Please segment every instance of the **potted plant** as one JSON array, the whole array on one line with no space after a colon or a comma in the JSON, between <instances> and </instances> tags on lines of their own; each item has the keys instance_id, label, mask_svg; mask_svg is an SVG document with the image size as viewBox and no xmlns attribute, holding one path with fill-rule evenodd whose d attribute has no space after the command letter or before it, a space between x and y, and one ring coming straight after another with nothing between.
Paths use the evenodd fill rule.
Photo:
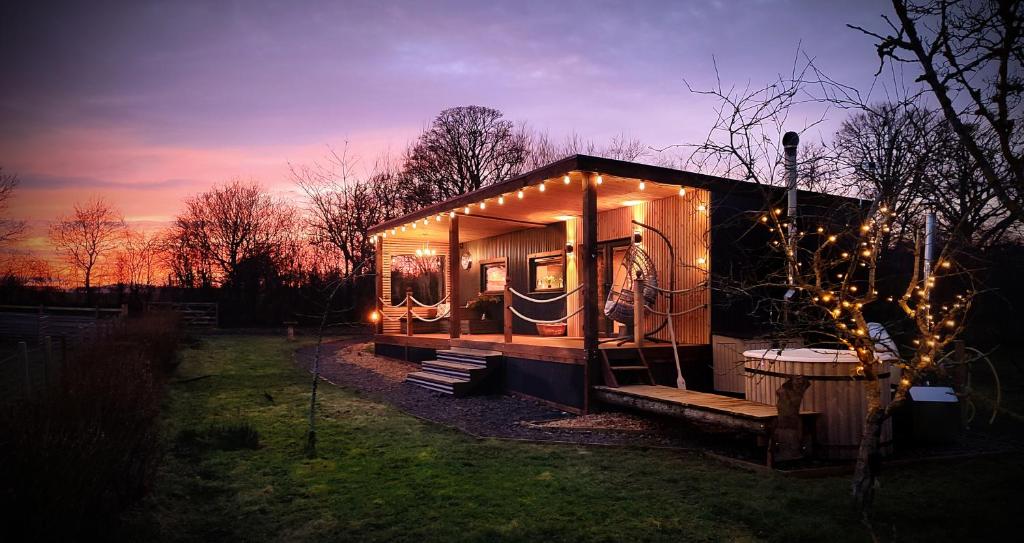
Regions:
<instances>
[{"instance_id":1,"label":"potted plant","mask_svg":"<svg viewBox=\"0 0 1024 543\"><path fill-rule=\"evenodd\" d=\"M471 300L467 303L467 309L478 315L480 320L494 319L499 320L501 319L495 315L495 310L500 307L501 301L498 297L481 294Z\"/></svg>"}]
</instances>

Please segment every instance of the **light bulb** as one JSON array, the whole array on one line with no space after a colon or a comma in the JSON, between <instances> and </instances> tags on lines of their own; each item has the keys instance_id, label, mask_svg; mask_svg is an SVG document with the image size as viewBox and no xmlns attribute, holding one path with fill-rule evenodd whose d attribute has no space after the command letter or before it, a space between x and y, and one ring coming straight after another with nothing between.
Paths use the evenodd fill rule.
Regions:
<instances>
[{"instance_id":1,"label":"light bulb","mask_svg":"<svg viewBox=\"0 0 1024 543\"><path fill-rule=\"evenodd\" d=\"M485 209L486 207L486 202L482 202L479 204L481 209Z\"/></svg>"},{"instance_id":2,"label":"light bulb","mask_svg":"<svg viewBox=\"0 0 1024 543\"><path fill-rule=\"evenodd\" d=\"M517 198L522 199L524 196L524 192L521 188L517 193Z\"/></svg>"},{"instance_id":3,"label":"light bulb","mask_svg":"<svg viewBox=\"0 0 1024 543\"><path fill-rule=\"evenodd\" d=\"M499 205L503 205L504 203L504 196L502 195L503 196L499 196L498 201Z\"/></svg>"},{"instance_id":4,"label":"light bulb","mask_svg":"<svg viewBox=\"0 0 1024 543\"><path fill-rule=\"evenodd\" d=\"M685 196L686 192L686 191L685 187L681 187L679 190L679 196Z\"/></svg>"},{"instance_id":5,"label":"light bulb","mask_svg":"<svg viewBox=\"0 0 1024 543\"><path fill-rule=\"evenodd\" d=\"M467 204L464 208L464 213L468 215L470 212L470 206L468 205Z\"/></svg>"},{"instance_id":6,"label":"light bulb","mask_svg":"<svg viewBox=\"0 0 1024 543\"><path fill-rule=\"evenodd\" d=\"M570 179L569 175L565 175L563 178L563 181L566 185L570 184Z\"/></svg>"},{"instance_id":7,"label":"light bulb","mask_svg":"<svg viewBox=\"0 0 1024 543\"><path fill-rule=\"evenodd\" d=\"M541 183L539 186L539 190L540 192L544 192L546 187L544 183Z\"/></svg>"},{"instance_id":8,"label":"light bulb","mask_svg":"<svg viewBox=\"0 0 1024 543\"><path fill-rule=\"evenodd\" d=\"M603 177L600 175L599 174L596 178L596 183L597 185L601 185L603 182Z\"/></svg>"},{"instance_id":9,"label":"light bulb","mask_svg":"<svg viewBox=\"0 0 1024 543\"><path fill-rule=\"evenodd\" d=\"M639 190L643 191L646 187L646 183L644 181L640 181L639 186Z\"/></svg>"}]
</instances>

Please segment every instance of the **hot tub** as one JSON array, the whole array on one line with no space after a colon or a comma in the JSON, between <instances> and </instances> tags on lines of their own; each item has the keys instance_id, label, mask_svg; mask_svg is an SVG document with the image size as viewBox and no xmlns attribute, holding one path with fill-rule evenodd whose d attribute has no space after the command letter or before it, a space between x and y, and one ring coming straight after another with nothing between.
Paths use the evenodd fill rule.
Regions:
<instances>
[{"instance_id":1,"label":"hot tub","mask_svg":"<svg viewBox=\"0 0 1024 543\"><path fill-rule=\"evenodd\" d=\"M745 399L776 406L776 390L792 375L802 375L812 383L804 395L801 408L820 412L816 433L818 455L826 458L841 459L855 458L862 434L867 405L862 378L855 373L860 364L855 354L847 350L801 348L778 350L748 350L744 352ZM883 407L889 403L890 362L895 357L881 352L879 356L886 363L880 374ZM883 423L880 449L884 455L891 452L892 432L890 419Z\"/></svg>"}]
</instances>

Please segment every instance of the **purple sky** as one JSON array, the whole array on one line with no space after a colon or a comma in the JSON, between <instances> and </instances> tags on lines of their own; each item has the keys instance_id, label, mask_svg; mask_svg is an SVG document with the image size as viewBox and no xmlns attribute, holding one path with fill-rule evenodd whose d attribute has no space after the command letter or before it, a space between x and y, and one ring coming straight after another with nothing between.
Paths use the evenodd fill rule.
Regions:
<instances>
[{"instance_id":1,"label":"purple sky","mask_svg":"<svg viewBox=\"0 0 1024 543\"><path fill-rule=\"evenodd\" d=\"M342 146L346 140L366 165L383 149L401 150L442 108L471 104L488 105L559 139L572 131L601 143L621 133L657 147L700 140L711 124L711 102L688 93L682 79L704 88L713 81L712 56L716 57L724 83L763 83L790 68L798 42L832 78L865 89L871 85L878 60L870 39L845 27L846 22L880 28L879 14L892 10L885 2L762 1L748 2L464 2L446 3L332 2L70 2L60 8L33 1L0 8L0 63L5 82L0 88L0 165L24 180L12 215L45 221L68 209L72 201L93 194L106 194L132 220L167 220L178 210L183 196L235 176L251 177L286 191L287 162L309 161L322 155L326 145Z\"/></svg>"}]
</instances>

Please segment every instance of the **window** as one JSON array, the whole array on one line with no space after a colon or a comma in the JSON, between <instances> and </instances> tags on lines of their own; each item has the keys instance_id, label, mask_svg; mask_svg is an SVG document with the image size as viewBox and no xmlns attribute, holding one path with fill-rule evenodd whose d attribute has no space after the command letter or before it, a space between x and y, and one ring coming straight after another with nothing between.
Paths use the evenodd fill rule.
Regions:
<instances>
[{"instance_id":1,"label":"window","mask_svg":"<svg viewBox=\"0 0 1024 543\"><path fill-rule=\"evenodd\" d=\"M531 292L555 291L565 290L565 259L563 251L554 251L529 255L529 273Z\"/></svg>"},{"instance_id":2,"label":"window","mask_svg":"<svg viewBox=\"0 0 1024 543\"><path fill-rule=\"evenodd\" d=\"M484 260L480 262L481 274L481 292L491 294L503 293L507 275L507 264L505 258L494 259Z\"/></svg>"},{"instance_id":3,"label":"window","mask_svg":"<svg viewBox=\"0 0 1024 543\"><path fill-rule=\"evenodd\" d=\"M411 288L412 296L424 304L435 304L443 298L445 290L445 277L444 256L419 257L412 255L394 255L391 261L391 301L392 305L404 303L407 288Z\"/></svg>"}]
</instances>

